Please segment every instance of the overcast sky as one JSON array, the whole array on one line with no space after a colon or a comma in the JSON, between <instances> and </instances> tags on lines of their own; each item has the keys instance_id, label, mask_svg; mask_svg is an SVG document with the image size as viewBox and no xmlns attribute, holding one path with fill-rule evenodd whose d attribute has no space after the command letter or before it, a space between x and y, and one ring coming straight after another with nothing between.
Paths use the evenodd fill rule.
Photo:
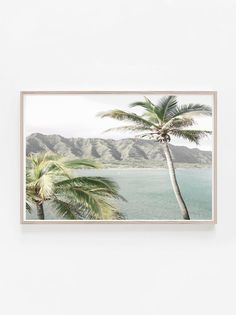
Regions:
<instances>
[{"instance_id":1,"label":"overcast sky","mask_svg":"<svg viewBox=\"0 0 236 315\"><path fill-rule=\"evenodd\" d=\"M123 122L119 122L109 118L100 118L96 116L97 113L117 108L119 109L132 111L137 113L141 113L140 109L131 109L127 106L132 102L144 100L144 95L137 94L127 95L110 94L104 95L95 95L87 94L85 95L29 95L25 96L24 108L25 130L26 137L33 133L54 134L58 134L65 137L104 138L109 138L118 139L136 136L132 133L116 132L103 133L105 130L114 127L123 125L128 123ZM213 105L213 96L181 95L178 99L179 104L195 103L199 103L211 106ZM212 117L196 117L197 124L195 128L203 130L212 130ZM198 148L204 150L212 150L212 139L211 136L206 139L202 140ZM196 145L180 139L172 138L172 143L176 145L184 145L190 147L196 147ZM145 94L152 102L156 103L161 96L157 95L151 95Z\"/></svg>"}]
</instances>

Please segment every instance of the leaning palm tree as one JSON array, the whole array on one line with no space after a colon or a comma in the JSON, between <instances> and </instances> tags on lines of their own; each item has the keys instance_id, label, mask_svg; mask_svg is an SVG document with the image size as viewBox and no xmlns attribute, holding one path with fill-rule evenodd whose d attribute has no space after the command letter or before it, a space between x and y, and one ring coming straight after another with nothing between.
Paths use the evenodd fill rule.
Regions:
<instances>
[{"instance_id":1,"label":"leaning palm tree","mask_svg":"<svg viewBox=\"0 0 236 315\"><path fill-rule=\"evenodd\" d=\"M122 110L116 109L103 113L97 115L101 117L109 117L118 120L131 122L132 124L116 128L112 128L106 131L116 130L138 132L143 132L136 136L143 138L154 139L162 145L168 166L170 178L174 192L182 214L183 219L190 220L189 212L180 191L176 176L170 148L168 144L171 140L171 136L182 138L185 140L199 144L200 139L208 135L211 132L203 130L196 130L191 127L196 124L195 115L211 115L212 112L210 107L202 104L188 104L179 106L177 100L176 96L167 96L161 98L156 105L147 98L142 102L137 102L130 104L131 108L136 107L140 107L144 110L143 114L139 115L133 112L127 112Z\"/></svg>"},{"instance_id":2,"label":"leaning palm tree","mask_svg":"<svg viewBox=\"0 0 236 315\"><path fill-rule=\"evenodd\" d=\"M91 177L85 176L73 177L72 169L91 168L99 168L98 164L92 161L86 160L69 160L63 157L56 155L51 155L46 152L41 154L32 154L27 157L26 178L26 208L30 213L34 205L37 210L37 218L43 221L45 217L44 210L44 206L45 202L49 202L56 210L57 215L67 219L124 219L123 215L118 211L113 203L114 199L125 199L118 194L119 188L115 182L107 178L101 177Z\"/></svg>"}]
</instances>

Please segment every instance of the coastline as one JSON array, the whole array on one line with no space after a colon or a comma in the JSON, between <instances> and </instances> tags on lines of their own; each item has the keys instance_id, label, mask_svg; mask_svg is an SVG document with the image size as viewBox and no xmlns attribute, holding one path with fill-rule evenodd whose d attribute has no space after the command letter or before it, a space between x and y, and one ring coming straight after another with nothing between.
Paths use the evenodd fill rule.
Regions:
<instances>
[{"instance_id":1,"label":"coastline","mask_svg":"<svg viewBox=\"0 0 236 315\"><path fill-rule=\"evenodd\" d=\"M155 167L103 167L95 170L98 171L111 170L118 171L116 170L120 171L124 170L125 171L129 170L130 171L135 171L139 170L143 171L148 170L167 170L168 172L168 168L166 167L162 167L159 166ZM180 166L176 166L175 170L193 169L211 169L212 167L212 165L207 165L205 166L200 166L202 167L196 166L186 166L188 167ZM89 170L93 171L94 169L83 168L85 169L83 170Z\"/></svg>"}]
</instances>

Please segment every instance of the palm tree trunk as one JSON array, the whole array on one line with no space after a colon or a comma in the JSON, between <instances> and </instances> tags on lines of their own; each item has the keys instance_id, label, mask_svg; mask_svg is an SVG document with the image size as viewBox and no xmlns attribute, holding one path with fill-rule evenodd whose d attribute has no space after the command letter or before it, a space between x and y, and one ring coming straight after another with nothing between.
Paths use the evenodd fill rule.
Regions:
<instances>
[{"instance_id":1,"label":"palm tree trunk","mask_svg":"<svg viewBox=\"0 0 236 315\"><path fill-rule=\"evenodd\" d=\"M170 151L170 149L167 143L164 143L163 146L164 151L168 167L169 173L170 178L173 189L182 214L184 220L190 220L190 218L187 207L185 203L181 194L179 186L177 182L174 165L173 162Z\"/></svg>"},{"instance_id":2,"label":"palm tree trunk","mask_svg":"<svg viewBox=\"0 0 236 315\"><path fill-rule=\"evenodd\" d=\"M37 218L40 220L44 220L44 212L43 203L37 203Z\"/></svg>"}]
</instances>

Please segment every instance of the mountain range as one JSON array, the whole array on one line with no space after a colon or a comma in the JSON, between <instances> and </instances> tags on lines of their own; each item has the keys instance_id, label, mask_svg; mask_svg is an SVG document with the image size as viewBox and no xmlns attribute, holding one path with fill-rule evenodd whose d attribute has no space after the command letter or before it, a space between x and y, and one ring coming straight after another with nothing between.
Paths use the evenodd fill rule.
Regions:
<instances>
[{"instance_id":1,"label":"mountain range","mask_svg":"<svg viewBox=\"0 0 236 315\"><path fill-rule=\"evenodd\" d=\"M38 133L34 133L26 138L26 154L44 152L50 152L66 156L81 158L94 159L103 162L106 166L135 167L148 167L165 166L165 157L161 145L153 140L148 140L133 138L120 139L120 140L96 138L66 138L59 135L46 135ZM177 146L169 144L170 146L174 162L180 164L187 164L199 166L210 165L212 160L212 155L211 151L203 151L196 148L192 149L184 146Z\"/></svg>"}]
</instances>

